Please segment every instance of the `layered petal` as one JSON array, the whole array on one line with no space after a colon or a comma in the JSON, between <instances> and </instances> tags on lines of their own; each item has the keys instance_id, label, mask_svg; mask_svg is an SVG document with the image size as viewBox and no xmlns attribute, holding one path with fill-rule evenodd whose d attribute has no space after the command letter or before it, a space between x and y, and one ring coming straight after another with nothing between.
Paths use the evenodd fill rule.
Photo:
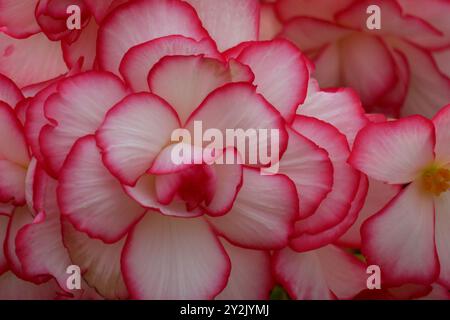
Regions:
<instances>
[{"instance_id":1,"label":"layered petal","mask_svg":"<svg viewBox=\"0 0 450 320\"><path fill-rule=\"evenodd\" d=\"M375 179L393 184L400 184L409 182L415 179L426 166L431 164L434 159L434 152L435 136L433 123L425 118L418 116L413 116L395 121L380 123L371 123L361 130L355 141L349 163L362 172Z\"/></svg>"},{"instance_id":2,"label":"layered petal","mask_svg":"<svg viewBox=\"0 0 450 320\"><path fill-rule=\"evenodd\" d=\"M258 39L260 11L259 1L255 0L242 1L238 0L225 0L217 2L213 2L208 0L184 0L195 8L203 25L215 41L220 51L224 51L242 42L256 40Z\"/></svg>"},{"instance_id":3,"label":"layered petal","mask_svg":"<svg viewBox=\"0 0 450 320\"><path fill-rule=\"evenodd\" d=\"M248 46L242 51L238 57L239 61L249 66L255 75L255 83L257 87L257 92L262 94L281 114L288 122L291 122L299 105L305 100L309 77L309 72L302 54L293 44L282 39L264 42L257 42Z\"/></svg>"},{"instance_id":4,"label":"layered petal","mask_svg":"<svg viewBox=\"0 0 450 320\"><path fill-rule=\"evenodd\" d=\"M283 175L278 175L266 176L260 175L259 170L248 168L244 168L243 174L243 184L237 196L232 209L227 214L220 217L207 218L209 221L219 233L232 243L246 248L265 249L281 248L285 246L288 238L292 231L293 222L298 216L298 197L295 185L290 179Z\"/></svg>"},{"instance_id":5,"label":"layered petal","mask_svg":"<svg viewBox=\"0 0 450 320\"><path fill-rule=\"evenodd\" d=\"M108 112L103 123L99 128L96 134L96 140L102 151L103 160L108 169L125 184L134 185L139 177L147 171L158 154L170 141L171 135L174 130L180 127L180 123L176 113L169 104L156 95L145 93L129 95Z\"/></svg>"},{"instance_id":6,"label":"layered petal","mask_svg":"<svg viewBox=\"0 0 450 320\"><path fill-rule=\"evenodd\" d=\"M330 228L344 219L348 214L358 189L360 177L359 173L346 163L350 152L346 137L335 128L329 124L317 119L298 115L293 124L293 128L298 132L315 143L320 147L327 151L333 166L333 186L331 191L327 196L320 204L313 214L307 217L296 224L296 237L303 233L318 233Z\"/></svg>"},{"instance_id":7,"label":"layered petal","mask_svg":"<svg viewBox=\"0 0 450 320\"><path fill-rule=\"evenodd\" d=\"M120 72L126 81L135 92L144 91L148 90L148 85L147 78L148 74L155 64L162 58L166 56L183 55L205 55L206 57L221 58L212 41L208 37L199 41L179 35L172 35L164 37L158 38L135 46L128 50L121 62L120 67Z\"/></svg>"},{"instance_id":8,"label":"layered petal","mask_svg":"<svg viewBox=\"0 0 450 320\"><path fill-rule=\"evenodd\" d=\"M434 241L435 233L435 225L434 216L435 210L433 200L428 194L424 193L419 182L413 182L399 193L388 205L377 214L366 220L361 229L362 241L362 250L367 259L369 264L378 264L382 271L382 282L388 284L397 285L409 282L421 284L428 284L435 280L439 273L439 264Z\"/></svg>"},{"instance_id":9,"label":"layered petal","mask_svg":"<svg viewBox=\"0 0 450 320\"><path fill-rule=\"evenodd\" d=\"M267 300L274 283L271 270L271 262L269 252L241 248L233 245L223 239L220 239L231 261L231 271L226 288L215 298L218 300Z\"/></svg>"},{"instance_id":10,"label":"layered petal","mask_svg":"<svg viewBox=\"0 0 450 320\"><path fill-rule=\"evenodd\" d=\"M84 73L65 79L58 84L57 93L53 94L46 100L44 108L46 118L50 120L51 124L45 126L42 130L39 138L41 149L52 175L57 176L66 157L72 146L77 139L86 135L94 133L102 122L107 111L126 95L126 89L121 81L113 75L108 73L91 71L91 72Z\"/></svg>"},{"instance_id":11,"label":"layered petal","mask_svg":"<svg viewBox=\"0 0 450 320\"><path fill-rule=\"evenodd\" d=\"M100 67L105 70L118 74L120 63L127 51L131 48L142 43L161 37L171 35L181 35L192 38L196 40L200 40L208 36L207 32L203 28L193 8L186 3L174 0L164 1L152 0L150 1L142 0L129 2L115 9L103 22L99 30L98 37L97 56Z\"/></svg>"},{"instance_id":12,"label":"layered petal","mask_svg":"<svg viewBox=\"0 0 450 320\"><path fill-rule=\"evenodd\" d=\"M218 60L199 56L169 56L163 58L153 67L148 76L148 86L151 92L163 98L175 109L183 125L192 113L212 91L230 82L249 81L253 81L253 75L250 70L244 70L245 74L243 79L235 70Z\"/></svg>"},{"instance_id":13,"label":"layered petal","mask_svg":"<svg viewBox=\"0 0 450 320\"><path fill-rule=\"evenodd\" d=\"M81 269L83 273L83 278L90 286L94 288L104 297L108 299L126 299L128 295L124 282L121 270L120 260L125 241L124 238L115 243L107 244L99 240L91 238L88 235L77 230L68 222L64 220L63 225L63 235L64 243L74 264L78 265Z\"/></svg>"},{"instance_id":14,"label":"layered petal","mask_svg":"<svg viewBox=\"0 0 450 320\"><path fill-rule=\"evenodd\" d=\"M126 242L122 258L122 266L125 282L132 298L137 299L210 299L216 296L226 285L230 272L230 261L224 249L204 219L183 219L163 216L155 212L151 212L145 216L139 224L133 229Z\"/></svg>"},{"instance_id":15,"label":"layered petal","mask_svg":"<svg viewBox=\"0 0 450 320\"><path fill-rule=\"evenodd\" d=\"M96 146L94 136L87 136L77 141L69 155L60 174L58 190L58 201L62 214L68 218L78 230L85 232L91 237L100 239L109 243L115 242L122 238L143 214L145 210L126 195L120 184L108 171L103 165L100 152Z\"/></svg>"},{"instance_id":16,"label":"layered petal","mask_svg":"<svg viewBox=\"0 0 450 320\"><path fill-rule=\"evenodd\" d=\"M369 183L367 195L365 199L364 204L359 213L357 219L343 236L338 239L338 244L348 247L357 248L361 248L361 241L360 228L364 221L379 211L401 191L401 186L397 185L390 185L373 179L369 179Z\"/></svg>"},{"instance_id":17,"label":"layered petal","mask_svg":"<svg viewBox=\"0 0 450 320\"><path fill-rule=\"evenodd\" d=\"M285 174L295 183L299 196L300 217L304 218L313 214L321 202L332 189L333 181L333 167L327 152L303 136L292 129L288 129L289 137L288 146L279 164L279 169L281 173Z\"/></svg>"}]
</instances>

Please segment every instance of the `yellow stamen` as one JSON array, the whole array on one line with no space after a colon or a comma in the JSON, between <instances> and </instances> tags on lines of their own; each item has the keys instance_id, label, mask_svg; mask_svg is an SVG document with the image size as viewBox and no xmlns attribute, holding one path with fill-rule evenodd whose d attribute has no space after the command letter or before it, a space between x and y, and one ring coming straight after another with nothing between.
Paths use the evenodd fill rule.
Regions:
<instances>
[{"instance_id":1,"label":"yellow stamen","mask_svg":"<svg viewBox=\"0 0 450 320\"><path fill-rule=\"evenodd\" d=\"M450 169L441 168L434 166L424 171L422 178L423 186L426 191L430 192L436 196L440 196L440 194L449 190L450 188Z\"/></svg>"}]
</instances>

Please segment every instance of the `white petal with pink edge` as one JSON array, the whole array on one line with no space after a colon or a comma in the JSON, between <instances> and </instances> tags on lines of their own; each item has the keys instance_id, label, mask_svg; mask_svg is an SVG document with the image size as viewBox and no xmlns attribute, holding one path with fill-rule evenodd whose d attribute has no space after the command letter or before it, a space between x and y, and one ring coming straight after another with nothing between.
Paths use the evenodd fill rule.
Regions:
<instances>
[{"instance_id":1,"label":"white petal with pink edge","mask_svg":"<svg viewBox=\"0 0 450 320\"><path fill-rule=\"evenodd\" d=\"M109 73L91 71L93 72L84 73L65 79L57 85L57 93L53 94L46 100L44 108L46 118L50 120L51 124L45 126L42 130L39 138L41 150L45 157L46 163L54 176L57 176L66 157L70 149L77 139L86 135L95 133L95 132L104 119L106 113L111 108L126 95L126 89L122 82L116 77Z\"/></svg>"},{"instance_id":2,"label":"white petal with pink edge","mask_svg":"<svg viewBox=\"0 0 450 320\"><path fill-rule=\"evenodd\" d=\"M297 114L316 118L329 123L336 127L340 132L346 135L350 145L352 145L356 135L362 127L363 128L369 122L365 115L365 111L362 106L358 96L354 90L347 88L342 88L337 90L327 91L321 91L309 94L306 100L297 111Z\"/></svg>"},{"instance_id":3,"label":"white petal with pink edge","mask_svg":"<svg viewBox=\"0 0 450 320\"><path fill-rule=\"evenodd\" d=\"M137 299L210 299L215 297L226 285L230 272L230 261L224 249L206 221L201 218L186 219L167 217L151 211L136 226L130 234L126 242L122 258L122 266L125 282L132 298Z\"/></svg>"},{"instance_id":4,"label":"white petal with pink edge","mask_svg":"<svg viewBox=\"0 0 450 320\"><path fill-rule=\"evenodd\" d=\"M360 131L355 141L349 163L372 178L392 184L400 184L410 182L416 178L425 167L433 162L434 158L434 152L435 136L433 123L427 119L420 116L411 116L411 117L389 122L370 124Z\"/></svg>"},{"instance_id":5,"label":"white petal with pink edge","mask_svg":"<svg viewBox=\"0 0 450 320\"><path fill-rule=\"evenodd\" d=\"M320 204L313 214L300 222L297 226L296 235L303 233L317 233L328 229L343 220L348 213L357 191L359 183L360 176L357 171L347 164L347 159L349 155L349 147L346 137L331 125L323 121L313 118L297 115L292 128L327 151L333 166L333 186L331 191Z\"/></svg>"},{"instance_id":6,"label":"white petal with pink edge","mask_svg":"<svg viewBox=\"0 0 450 320\"><path fill-rule=\"evenodd\" d=\"M296 225L296 229L300 231L300 235L292 238L289 246L299 252L303 252L320 248L334 242L346 232L353 224L357 218L366 197L368 188L368 184L366 176L361 174L361 176L358 190L347 214L342 221L328 229L325 230L318 233L313 234L301 232L302 228L301 229L302 220L299 220Z\"/></svg>"},{"instance_id":7,"label":"white petal with pink edge","mask_svg":"<svg viewBox=\"0 0 450 320\"><path fill-rule=\"evenodd\" d=\"M364 221L379 211L396 195L400 192L402 186L396 185L390 185L373 179L369 179L369 186L367 196L356 220L345 234L338 239L337 243L342 246L354 248L361 248L361 241L360 228Z\"/></svg>"},{"instance_id":8,"label":"white petal with pink edge","mask_svg":"<svg viewBox=\"0 0 450 320\"><path fill-rule=\"evenodd\" d=\"M264 42L257 42L246 47L238 57L239 61L249 66L255 75L255 80L254 82L257 86L257 92L262 94L282 115L289 122L291 122L299 105L303 102L306 96L309 77L308 69L302 54L293 44L282 39Z\"/></svg>"},{"instance_id":9,"label":"white petal with pink edge","mask_svg":"<svg viewBox=\"0 0 450 320\"><path fill-rule=\"evenodd\" d=\"M58 201L62 214L68 218L78 230L85 232L93 238L98 238L109 243L115 242L124 236L129 230L144 213L144 209L126 195L120 184L108 171L103 165L99 149L96 146L94 136L87 136L78 140L68 156L60 175L58 190Z\"/></svg>"},{"instance_id":10,"label":"white petal with pink edge","mask_svg":"<svg viewBox=\"0 0 450 320\"><path fill-rule=\"evenodd\" d=\"M43 276L54 277L62 289L67 290L67 277L66 268L72 264L66 249L63 244L61 233L61 224L59 215L47 215L41 211L35 218L32 223L26 225L18 232L15 240L16 244L16 252L21 262L23 273L28 277L38 279Z\"/></svg>"},{"instance_id":11,"label":"white petal with pink edge","mask_svg":"<svg viewBox=\"0 0 450 320\"><path fill-rule=\"evenodd\" d=\"M125 80L135 92L144 91L148 91L148 85L147 78L148 74L155 64L162 58L166 56L182 55L184 56L201 54L213 58L221 58L211 39L206 38L199 41L179 35L171 35L164 37L158 38L133 47L125 55L120 65L120 71Z\"/></svg>"},{"instance_id":12,"label":"white petal with pink edge","mask_svg":"<svg viewBox=\"0 0 450 320\"><path fill-rule=\"evenodd\" d=\"M158 154L170 141L172 132L181 126L176 113L164 100L152 94L144 93L139 93L128 96L110 110L96 133L96 139L99 146L102 150L103 160L110 171L125 184L134 185L139 177L147 171Z\"/></svg>"},{"instance_id":13,"label":"white petal with pink edge","mask_svg":"<svg viewBox=\"0 0 450 320\"><path fill-rule=\"evenodd\" d=\"M253 130L260 133L262 129L267 129L266 135L259 134L257 141L260 145L265 144L268 146L278 144L279 156L283 153L287 144L287 133L284 125L284 121L276 110L260 95L255 92L255 87L247 83L232 83L221 87L211 93L191 115L187 121L185 126L190 132L194 132L196 122L200 123L204 131L211 128L218 129L225 136L227 130L234 130L239 129L244 131ZM244 163L248 163L250 159L248 152L251 150L238 150ZM236 147L234 139L226 139L229 140L224 143L224 147ZM278 141L272 141L272 128L280 135ZM249 149L256 146L250 144Z\"/></svg>"},{"instance_id":14,"label":"white petal with pink edge","mask_svg":"<svg viewBox=\"0 0 450 320\"><path fill-rule=\"evenodd\" d=\"M224 0L217 2L213 2L209 0L184 0L193 6L196 10L202 23L216 43L220 51L224 51L242 42L256 40L258 39L260 9L259 1L255 0L239 1L241 0Z\"/></svg>"},{"instance_id":15,"label":"white petal with pink edge","mask_svg":"<svg viewBox=\"0 0 450 320\"><path fill-rule=\"evenodd\" d=\"M181 35L195 39L200 40L208 36L207 32L203 28L194 9L185 2L173 0L164 1L154 0L140 0L127 3L114 10L103 22L99 30L98 37L97 56L100 67L105 70L118 74L120 63L127 51L131 48L135 46L154 39L170 35Z\"/></svg>"},{"instance_id":16,"label":"white petal with pink edge","mask_svg":"<svg viewBox=\"0 0 450 320\"><path fill-rule=\"evenodd\" d=\"M226 214L220 217L212 217L207 219L220 234L232 243L246 248L261 249L272 249L284 247L287 243L288 237L292 232L293 222L298 216L298 194L294 183L286 176L282 175L264 176L260 174L259 170L245 167L243 173L243 184L237 196L232 209Z\"/></svg>"},{"instance_id":17,"label":"white petal with pink edge","mask_svg":"<svg viewBox=\"0 0 450 320\"><path fill-rule=\"evenodd\" d=\"M413 182L404 189L381 211L367 220L361 228L362 242L362 250L369 263L379 265L383 273L383 282L387 284L398 285L409 282L420 284L428 284L435 280L439 272L439 264L434 240L435 234L435 211L433 198L423 191L420 182Z\"/></svg>"},{"instance_id":18,"label":"white petal with pink edge","mask_svg":"<svg viewBox=\"0 0 450 320\"><path fill-rule=\"evenodd\" d=\"M183 125L191 114L213 90L218 88L229 82L233 82L232 70L225 64L218 60L199 56L169 56L163 58L153 67L148 76L148 86L151 92L165 99L177 112ZM249 74L246 80L251 80L251 74Z\"/></svg>"},{"instance_id":19,"label":"white petal with pink edge","mask_svg":"<svg viewBox=\"0 0 450 320\"><path fill-rule=\"evenodd\" d=\"M272 277L270 256L269 252L241 248L233 245L221 238L221 241L231 261L231 271L226 288L215 298L218 300L268 300L270 292L273 287L274 281Z\"/></svg>"},{"instance_id":20,"label":"white petal with pink edge","mask_svg":"<svg viewBox=\"0 0 450 320\"><path fill-rule=\"evenodd\" d=\"M99 240L91 238L86 234L77 230L68 221L63 221L62 225L64 244L67 248L73 263L79 266L83 273L83 278L90 286L95 288L102 296L108 299L126 299L128 296L128 292L125 286L122 276L120 262L122 250L125 242L124 238L115 243L107 244Z\"/></svg>"},{"instance_id":21,"label":"white petal with pink edge","mask_svg":"<svg viewBox=\"0 0 450 320\"><path fill-rule=\"evenodd\" d=\"M327 152L319 147L314 143L292 129L288 129L289 139L287 148L280 161L279 167L280 173L286 174L295 184L299 195L299 199L300 217L304 218L313 214L321 202L332 189L333 181L333 167Z\"/></svg>"}]
</instances>

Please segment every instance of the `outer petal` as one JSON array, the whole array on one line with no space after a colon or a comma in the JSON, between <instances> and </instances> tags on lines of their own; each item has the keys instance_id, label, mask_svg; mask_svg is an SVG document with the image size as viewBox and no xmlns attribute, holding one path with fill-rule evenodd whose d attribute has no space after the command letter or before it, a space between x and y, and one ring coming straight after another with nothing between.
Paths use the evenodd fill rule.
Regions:
<instances>
[{"instance_id":1,"label":"outer petal","mask_svg":"<svg viewBox=\"0 0 450 320\"><path fill-rule=\"evenodd\" d=\"M326 230L315 234L301 233L301 235L290 240L290 247L299 252L303 252L320 248L333 242L345 233L356 220L366 198L368 187L367 177L361 174L359 186L358 190L347 214L342 221ZM302 221L300 219L296 227L301 230Z\"/></svg>"},{"instance_id":2,"label":"outer petal","mask_svg":"<svg viewBox=\"0 0 450 320\"><path fill-rule=\"evenodd\" d=\"M8 37L8 36L0 32L0 52L4 53L0 57L0 73L2 73L14 81L21 88L28 85L45 81L56 77L67 72L67 67L63 59L61 47L59 42L51 42L43 33L39 33L28 38L20 40Z\"/></svg>"},{"instance_id":3,"label":"outer petal","mask_svg":"<svg viewBox=\"0 0 450 320\"><path fill-rule=\"evenodd\" d=\"M419 182L413 182L401 192L380 212L367 220L363 225L361 230L362 240L362 250L367 259L369 264L378 264L382 271L382 277L383 283L397 285L409 282L423 284L429 284L438 276L439 270L438 259L434 242L434 234L435 230L434 215L435 210L432 197L424 193Z\"/></svg>"},{"instance_id":4,"label":"outer petal","mask_svg":"<svg viewBox=\"0 0 450 320\"><path fill-rule=\"evenodd\" d=\"M140 93L128 96L108 112L103 123L98 130L96 136L97 142L102 151L104 162L108 169L125 184L134 185L139 177L147 171L158 154L170 141L171 133L181 126L176 112L162 99L152 94Z\"/></svg>"},{"instance_id":5,"label":"outer petal","mask_svg":"<svg viewBox=\"0 0 450 320\"><path fill-rule=\"evenodd\" d=\"M292 121L298 106L305 100L309 77L308 69L302 54L296 47L286 40L281 39L264 42L260 42L247 46L238 57L239 61L249 66L255 75L255 80L254 82L257 86L257 91L263 95L282 115L288 122Z\"/></svg>"},{"instance_id":6,"label":"outer petal","mask_svg":"<svg viewBox=\"0 0 450 320\"><path fill-rule=\"evenodd\" d=\"M167 1L151 0L137 0L123 5L113 11L103 22L99 30L98 37L97 56L100 67L106 70L118 74L120 62L129 49L139 44L161 37L171 35L181 35L199 40L208 36L207 32L203 28L193 8L186 3L179 1L171 0Z\"/></svg>"},{"instance_id":7,"label":"outer petal","mask_svg":"<svg viewBox=\"0 0 450 320\"><path fill-rule=\"evenodd\" d=\"M298 116L293 124L293 128L298 132L317 144L320 147L327 151L332 162L333 168L333 186L332 190L320 204L313 214L300 222L296 226L296 237L302 233L316 233L321 232L335 225L344 219L348 214L357 191L360 178L360 174L346 163L349 155L349 147L345 136L340 133L336 128L320 120L303 116Z\"/></svg>"},{"instance_id":8,"label":"outer petal","mask_svg":"<svg viewBox=\"0 0 450 320\"><path fill-rule=\"evenodd\" d=\"M342 245L346 247L359 248L361 247L361 241L360 228L364 221L379 211L400 192L402 186L396 185L389 185L373 179L369 179L368 193L363 206L356 220L345 234L338 240L338 244Z\"/></svg>"},{"instance_id":9,"label":"outer petal","mask_svg":"<svg viewBox=\"0 0 450 320\"><path fill-rule=\"evenodd\" d=\"M297 110L297 114L316 118L331 124L337 128L342 133L346 135L350 145L352 145L356 135L368 122L368 120L365 115L365 111L362 106L358 96L354 90L345 88L329 91L321 91L310 94L303 105Z\"/></svg>"},{"instance_id":10,"label":"outer petal","mask_svg":"<svg viewBox=\"0 0 450 320\"><path fill-rule=\"evenodd\" d=\"M106 244L100 240L90 238L86 234L76 230L68 221L63 221L63 233L64 243L68 250L73 263L79 266L83 273L83 278L90 286L95 288L102 296L108 299L125 299L129 296L123 280L120 263L121 255L125 240L124 238L115 243L111 244Z\"/></svg>"},{"instance_id":11,"label":"outer petal","mask_svg":"<svg viewBox=\"0 0 450 320\"><path fill-rule=\"evenodd\" d=\"M121 81L116 77L108 73L92 72L87 72L64 80L58 84L57 93L49 97L45 104L45 116L50 120L51 124L45 126L41 132L40 137L41 150L52 174L57 176L66 157L72 146L77 139L86 135L94 133L102 122L107 111L125 96L126 90Z\"/></svg>"},{"instance_id":12,"label":"outer petal","mask_svg":"<svg viewBox=\"0 0 450 320\"><path fill-rule=\"evenodd\" d=\"M153 68L148 75L148 85L150 91L166 100L177 112L183 125L191 114L213 90L226 84L234 80L233 70L218 60L207 58L200 56L170 56L162 58ZM251 81L253 76L250 71L246 79L238 79L238 81Z\"/></svg>"},{"instance_id":13,"label":"outer petal","mask_svg":"<svg viewBox=\"0 0 450 320\"><path fill-rule=\"evenodd\" d=\"M173 35L155 39L136 46L130 49L125 55L120 65L120 71L125 80L135 92L144 91L148 90L147 76L149 72L158 61L165 56L182 55L194 55L203 54L208 57L219 58L220 56L211 39L206 38L199 41L179 35ZM180 76L184 74L178 74Z\"/></svg>"},{"instance_id":14,"label":"outer petal","mask_svg":"<svg viewBox=\"0 0 450 320\"><path fill-rule=\"evenodd\" d=\"M230 212L225 215L220 217L208 218L208 221L228 240L232 243L246 248L265 249L281 248L285 246L288 238L292 231L293 222L298 216L298 196L294 183L284 175L262 176L257 169L244 168L243 185L238 195Z\"/></svg>"},{"instance_id":15,"label":"outer petal","mask_svg":"<svg viewBox=\"0 0 450 320\"><path fill-rule=\"evenodd\" d=\"M400 120L389 122L370 124L360 131L355 141L349 163L362 172L375 179L393 184L400 184L409 182L415 179L420 172L434 160L434 151L435 137L434 128L432 122L420 116L412 116Z\"/></svg>"},{"instance_id":16,"label":"outer petal","mask_svg":"<svg viewBox=\"0 0 450 320\"><path fill-rule=\"evenodd\" d=\"M224 0L216 2L205 0L185 0L195 8L203 24L217 44L220 51L224 51L242 42L256 40L258 39L259 23L260 12L259 1L255 0L239 1L241 0Z\"/></svg>"},{"instance_id":17,"label":"outer petal","mask_svg":"<svg viewBox=\"0 0 450 320\"><path fill-rule=\"evenodd\" d=\"M144 210L125 194L117 180L105 168L101 160L100 153L95 144L94 136L88 136L78 140L69 155L61 172L58 189L58 200L61 211L74 225L79 230L88 233L91 237L101 239L109 243L115 242L124 236L142 215Z\"/></svg>"},{"instance_id":18,"label":"outer petal","mask_svg":"<svg viewBox=\"0 0 450 320\"><path fill-rule=\"evenodd\" d=\"M143 220L135 227L126 242L122 258L122 265L125 281L132 298L137 299L210 299L216 296L225 286L229 276L231 267L229 259L221 244L208 225L203 219L185 219L166 217L153 212L145 216Z\"/></svg>"},{"instance_id":19,"label":"outer petal","mask_svg":"<svg viewBox=\"0 0 450 320\"><path fill-rule=\"evenodd\" d=\"M42 277L53 277L57 280L60 287L67 290L66 283L67 277L66 268L72 264L72 263L63 244L61 234L61 226L59 216L46 216L45 212L40 212L35 218L32 223L26 225L19 231L15 240L16 244L16 252L22 264L23 273L28 277L38 279Z\"/></svg>"},{"instance_id":20,"label":"outer petal","mask_svg":"<svg viewBox=\"0 0 450 320\"><path fill-rule=\"evenodd\" d=\"M280 172L287 175L295 184L299 195L299 199L300 217L304 218L313 214L321 202L332 189L333 181L333 167L327 152L319 147L311 141L298 133L292 129L288 129L289 137L288 146L280 162Z\"/></svg>"},{"instance_id":21,"label":"outer petal","mask_svg":"<svg viewBox=\"0 0 450 320\"><path fill-rule=\"evenodd\" d=\"M450 104L440 110L433 119L434 124L436 133L436 141L435 152L437 160L442 162L445 164L450 163Z\"/></svg>"},{"instance_id":22,"label":"outer petal","mask_svg":"<svg viewBox=\"0 0 450 320\"><path fill-rule=\"evenodd\" d=\"M276 253L274 257L274 268L276 277L281 284L288 290L289 294L292 298L302 300L307 299L319 300L328 299L351 299L361 291L366 288L366 277L364 265L354 257L347 253L343 250L331 245L319 249L303 253L297 253L287 248Z\"/></svg>"},{"instance_id":23,"label":"outer petal","mask_svg":"<svg viewBox=\"0 0 450 320\"><path fill-rule=\"evenodd\" d=\"M24 38L40 31L40 28L35 18L35 8L39 0L0 0L0 29L11 36L17 38Z\"/></svg>"},{"instance_id":24,"label":"outer petal","mask_svg":"<svg viewBox=\"0 0 450 320\"><path fill-rule=\"evenodd\" d=\"M270 256L269 252L246 249L234 246L229 243L225 239L220 239L231 261L231 273L226 287L215 299L222 300L268 300L270 292L273 287L274 281L272 277Z\"/></svg>"}]
</instances>

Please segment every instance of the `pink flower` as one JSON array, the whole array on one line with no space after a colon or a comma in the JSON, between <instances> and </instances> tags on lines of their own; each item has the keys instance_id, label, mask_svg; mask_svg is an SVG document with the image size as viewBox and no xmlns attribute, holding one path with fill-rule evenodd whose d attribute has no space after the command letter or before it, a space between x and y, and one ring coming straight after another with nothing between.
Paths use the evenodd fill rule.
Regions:
<instances>
[{"instance_id":1,"label":"pink flower","mask_svg":"<svg viewBox=\"0 0 450 320\"><path fill-rule=\"evenodd\" d=\"M450 42L450 26L448 19L450 8L448 1L437 0L429 1L354 1L350 0L328 1L321 0L312 2L291 0L279 0L275 6L276 13L283 23L283 27L278 36L291 40L314 61L316 68L314 75L322 87L350 86L357 91L368 111L380 111L393 116L417 114L432 117L440 107L448 103L450 96L450 87L448 49ZM381 29L370 30L366 24L370 15L366 11L371 4L379 7L381 14ZM278 26L269 20L265 25Z\"/></svg>"},{"instance_id":2,"label":"pink flower","mask_svg":"<svg viewBox=\"0 0 450 320\"><path fill-rule=\"evenodd\" d=\"M304 104L302 117L295 114L306 97L309 74L306 62L300 52L286 41L250 42L257 39L257 12L251 3L225 1L222 9L242 16L242 25L216 28L215 21L221 17L216 10L206 17L203 12L212 12L207 2L192 2L198 11L180 1L135 1L114 10L100 26L97 56L100 67L122 76L133 91L147 91L133 94L122 81L111 73L92 71L56 80L31 100L26 113L25 133L38 163L35 170L32 206L37 215L33 222L20 230L16 240L18 256L25 266L26 273L34 278L41 274L50 274L62 285L64 279L62 266L68 263L64 242L72 260L86 270L85 280L107 298L266 298L273 284L268 250L281 249L287 245L300 210L303 219L311 217L306 230L321 232L332 228L348 215L360 181L358 173L344 164L349 152L348 139L332 126L333 121L344 128L346 119L333 116L323 103L322 109ZM201 121L204 129L277 129L280 133L280 175L261 176L257 165L244 164L177 166L170 162L171 133L180 127L192 131L194 121ZM358 122L353 127L356 131L367 121L352 93L340 92L335 95L349 100L343 105ZM326 217L326 207L319 208L325 198L327 205L342 208L335 217ZM317 247L330 243L347 229L349 225L318 242ZM333 165L336 177L345 181L333 194ZM60 210L63 218L62 240L57 228ZM327 128L325 136L314 137L316 128ZM52 244L58 244L50 259L46 258ZM314 112L323 115L324 121L313 119ZM352 129L344 129L352 140L355 134ZM234 149L225 149L225 153L234 153ZM208 30L203 28L197 13ZM328 153L334 153L331 162Z\"/></svg>"},{"instance_id":3,"label":"pink flower","mask_svg":"<svg viewBox=\"0 0 450 320\"><path fill-rule=\"evenodd\" d=\"M450 269L448 241L448 231L450 207L449 189L450 173L450 151L449 147L450 105L440 111L431 121L419 116L412 116L399 120L368 125L357 136L349 162L354 166L372 178L391 184L408 184L405 188L398 193L393 200L378 213L367 220L362 227L362 249L369 262L380 266L383 273L383 281L389 284L396 285L407 283L429 284L437 279L445 286L449 286Z\"/></svg>"}]
</instances>

